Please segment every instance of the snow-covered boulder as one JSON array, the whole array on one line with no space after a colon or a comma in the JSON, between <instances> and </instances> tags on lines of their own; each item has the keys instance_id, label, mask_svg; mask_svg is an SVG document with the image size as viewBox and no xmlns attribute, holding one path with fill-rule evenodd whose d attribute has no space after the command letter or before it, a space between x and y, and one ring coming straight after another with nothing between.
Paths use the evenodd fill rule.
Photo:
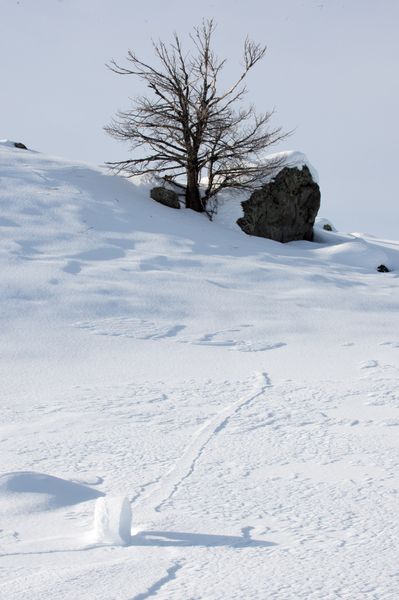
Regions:
<instances>
[{"instance_id":1,"label":"snow-covered boulder","mask_svg":"<svg viewBox=\"0 0 399 600\"><path fill-rule=\"evenodd\" d=\"M245 215L236 222L245 233L282 242L288 242L296 240L306 240L311 241L313 237L313 227L320 205L320 191L319 186L312 176L311 170L307 164L291 164L287 162L272 180L264 184L258 189L253 192L249 199L241 203Z\"/></svg>"},{"instance_id":2,"label":"snow-covered boulder","mask_svg":"<svg viewBox=\"0 0 399 600\"><path fill-rule=\"evenodd\" d=\"M17 142L6 139L1 139L0 142L1 145L9 147L27 150L28 149L25 144L24 144L21 142Z\"/></svg>"},{"instance_id":3,"label":"snow-covered boulder","mask_svg":"<svg viewBox=\"0 0 399 600\"><path fill-rule=\"evenodd\" d=\"M330 220L325 218L319 217L317 217L314 226L316 230L320 230L325 231L337 233L337 230L336 228Z\"/></svg>"}]
</instances>

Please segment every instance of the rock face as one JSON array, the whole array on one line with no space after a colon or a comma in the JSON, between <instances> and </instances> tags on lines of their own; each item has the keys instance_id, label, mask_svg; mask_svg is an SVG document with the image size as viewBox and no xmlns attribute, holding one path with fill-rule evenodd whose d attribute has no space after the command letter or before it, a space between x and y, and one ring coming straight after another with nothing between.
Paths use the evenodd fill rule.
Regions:
<instances>
[{"instance_id":1,"label":"rock face","mask_svg":"<svg viewBox=\"0 0 399 600\"><path fill-rule=\"evenodd\" d=\"M244 232L250 235L268 238L280 242L288 242L296 240L306 240L311 241L313 237L313 227L317 213L320 207L320 190L318 185L313 179L308 168L305 164L302 169L285 167L281 170L273 180L252 193L251 198L241 203L245 214L242 218L238 219L237 223Z\"/></svg>"},{"instance_id":2,"label":"rock face","mask_svg":"<svg viewBox=\"0 0 399 600\"><path fill-rule=\"evenodd\" d=\"M151 198L160 203L171 208L180 209L180 205L179 198L177 193L171 190L167 189L163 187L155 187L151 189L150 194Z\"/></svg>"},{"instance_id":3,"label":"rock face","mask_svg":"<svg viewBox=\"0 0 399 600\"><path fill-rule=\"evenodd\" d=\"M383 264L382 264L377 267L377 271L379 272L386 273L391 271Z\"/></svg>"},{"instance_id":4,"label":"rock face","mask_svg":"<svg viewBox=\"0 0 399 600\"><path fill-rule=\"evenodd\" d=\"M19 142L14 142L14 147L19 149L23 149L27 150L27 148L23 143Z\"/></svg>"}]
</instances>

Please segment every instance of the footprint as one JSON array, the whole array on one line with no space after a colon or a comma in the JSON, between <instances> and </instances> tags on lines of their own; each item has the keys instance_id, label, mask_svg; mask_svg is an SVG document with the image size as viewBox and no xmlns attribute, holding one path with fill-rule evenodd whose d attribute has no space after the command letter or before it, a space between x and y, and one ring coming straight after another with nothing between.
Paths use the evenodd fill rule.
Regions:
<instances>
[{"instance_id":1,"label":"footprint","mask_svg":"<svg viewBox=\"0 0 399 600\"><path fill-rule=\"evenodd\" d=\"M182 343L188 343L194 345L219 346L236 346L239 342L226 336L226 334L239 332L241 330L235 329L230 330L224 330L212 333L207 333L198 338L189 338L179 341Z\"/></svg>"},{"instance_id":2,"label":"footprint","mask_svg":"<svg viewBox=\"0 0 399 600\"><path fill-rule=\"evenodd\" d=\"M369 361L364 361L364 362L360 364L360 369L365 369L374 368L378 366L378 362L375 360L367 360Z\"/></svg>"},{"instance_id":3,"label":"footprint","mask_svg":"<svg viewBox=\"0 0 399 600\"><path fill-rule=\"evenodd\" d=\"M279 348L286 346L286 343L280 342L271 343L253 342L240 342L235 349L242 352L258 352L271 350Z\"/></svg>"},{"instance_id":4,"label":"footprint","mask_svg":"<svg viewBox=\"0 0 399 600\"><path fill-rule=\"evenodd\" d=\"M67 264L62 270L67 273L76 274L80 273L81 269L81 263L78 261L72 260L67 263Z\"/></svg>"},{"instance_id":5,"label":"footprint","mask_svg":"<svg viewBox=\"0 0 399 600\"><path fill-rule=\"evenodd\" d=\"M278 348L286 345L285 343L279 342L262 342L246 341L229 337L229 334L240 333L241 329L230 329L205 334L198 338L187 338L179 340L182 343L188 343L194 345L200 345L222 347L242 352L256 352L265 351ZM247 325L243 325L240 327L251 327Z\"/></svg>"},{"instance_id":6,"label":"footprint","mask_svg":"<svg viewBox=\"0 0 399 600\"><path fill-rule=\"evenodd\" d=\"M185 326L180 324L159 324L146 320L127 317L113 317L115 318L103 319L96 321L80 322L75 324L75 326L82 329L86 329L97 335L112 336L120 336L134 339L149 340L156 340L175 337L181 331L185 329Z\"/></svg>"},{"instance_id":7,"label":"footprint","mask_svg":"<svg viewBox=\"0 0 399 600\"><path fill-rule=\"evenodd\" d=\"M149 340L159 340L173 338L179 343L203 346L221 347L242 352L261 352L281 348L287 344L281 342L247 341L242 339L241 331L254 326L247 324L243 324L238 328L205 333L198 336L189 336L179 337L180 333L186 329L186 325L178 324L157 323L150 321L129 317L114 317L100 320L75 323L75 327L87 330L96 335L113 336L120 336L134 339Z\"/></svg>"},{"instance_id":8,"label":"footprint","mask_svg":"<svg viewBox=\"0 0 399 600\"><path fill-rule=\"evenodd\" d=\"M12 541L20 542L21 540L20 533L17 531L7 531L3 529L0 529L0 539L3 541L14 540Z\"/></svg>"}]
</instances>

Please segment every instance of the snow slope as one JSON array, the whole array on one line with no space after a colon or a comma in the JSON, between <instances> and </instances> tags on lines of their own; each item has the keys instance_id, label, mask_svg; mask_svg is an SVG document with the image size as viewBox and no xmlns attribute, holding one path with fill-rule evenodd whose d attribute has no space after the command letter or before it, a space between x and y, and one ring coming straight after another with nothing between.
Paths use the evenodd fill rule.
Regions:
<instances>
[{"instance_id":1,"label":"snow slope","mask_svg":"<svg viewBox=\"0 0 399 600\"><path fill-rule=\"evenodd\" d=\"M215 224L190 211L168 209L148 199L148 188L106 174L102 169L16 149L0 143L1 372L0 477L0 598L159 599L393 599L397 597L399 398L399 242L323 230L321 219L315 241L285 244L248 237L229 224L226 211ZM124 496L131 502L133 529L129 544L126 527L130 518ZM123 544L110 528L113 521L123 532ZM390 273L376 272L381 262L391 269Z\"/></svg>"}]
</instances>

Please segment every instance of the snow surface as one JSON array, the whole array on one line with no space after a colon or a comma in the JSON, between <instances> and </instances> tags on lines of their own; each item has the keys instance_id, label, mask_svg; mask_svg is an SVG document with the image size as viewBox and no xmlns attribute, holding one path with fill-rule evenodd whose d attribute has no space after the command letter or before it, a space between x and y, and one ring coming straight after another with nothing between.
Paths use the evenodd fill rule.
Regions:
<instances>
[{"instance_id":1,"label":"snow surface","mask_svg":"<svg viewBox=\"0 0 399 600\"><path fill-rule=\"evenodd\" d=\"M399 420L399 242L323 230L323 219L317 227L316 242L279 243L247 236L235 230L187 210L173 211L148 199L148 188L107 174L103 170L0 145L1 366L0 483L0 598L15 599L211 599L397 599ZM130 514L122 498L129 498L133 518L131 539L127 531ZM388 273L376 272L381 262L392 270Z\"/></svg>"},{"instance_id":2,"label":"snow surface","mask_svg":"<svg viewBox=\"0 0 399 600\"><path fill-rule=\"evenodd\" d=\"M282 163L281 169L287 166L291 168L295 167L301 170L305 166L307 166L312 176L313 180L317 183L319 183L319 177L318 173L316 169L309 160L307 156L303 152L297 151L281 151L271 154L267 155L266 159L272 163L275 161L281 161Z\"/></svg>"},{"instance_id":3,"label":"snow surface","mask_svg":"<svg viewBox=\"0 0 399 600\"><path fill-rule=\"evenodd\" d=\"M1 139L0 140L0 145L6 147L11 147L15 148L15 142L7 139L5 138Z\"/></svg>"}]
</instances>

